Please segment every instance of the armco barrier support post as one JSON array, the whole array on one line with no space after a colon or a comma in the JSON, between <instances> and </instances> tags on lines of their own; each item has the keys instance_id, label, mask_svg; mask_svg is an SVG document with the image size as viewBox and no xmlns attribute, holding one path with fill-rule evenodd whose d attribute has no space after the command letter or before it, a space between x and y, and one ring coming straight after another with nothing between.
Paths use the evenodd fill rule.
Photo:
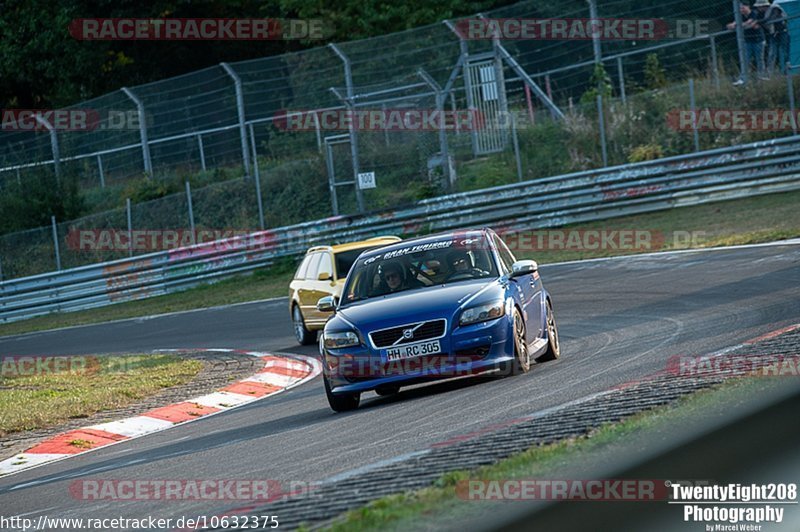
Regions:
<instances>
[{"instance_id":1,"label":"armco barrier support post","mask_svg":"<svg viewBox=\"0 0 800 532\"><path fill-rule=\"evenodd\" d=\"M257 148L254 130L254 126L251 122L249 125L253 165L253 174L255 179L256 195L259 219L259 225L261 230L265 230L265 224L263 207L262 192L260 182L260 173L257 155Z\"/></svg>"},{"instance_id":2,"label":"armco barrier support post","mask_svg":"<svg viewBox=\"0 0 800 532\"><path fill-rule=\"evenodd\" d=\"M602 155L603 167L608 166L608 160L605 125L602 93L597 95L597 99L598 121L598 125L600 136Z\"/></svg>"},{"instance_id":3,"label":"armco barrier support post","mask_svg":"<svg viewBox=\"0 0 800 532\"><path fill-rule=\"evenodd\" d=\"M694 79L690 77L689 82L690 110L692 115L692 125L695 153L700 151L699 139L699 135L697 127L696 105L695 98Z\"/></svg>"},{"instance_id":4,"label":"armco barrier support post","mask_svg":"<svg viewBox=\"0 0 800 532\"><path fill-rule=\"evenodd\" d=\"M233 80L235 89L240 136L242 154L245 176L250 178L250 165L249 152L247 144L247 140L245 114L244 103L241 79L229 64L225 63L219 63L222 67Z\"/></svg>"},{"instance_id":5,"label":"armco barrier support post","mask_svg":"<svg viewBox=\"0 0 800 532\"><path fill-rule=\"evenodd\" d=\"M57 133L53 126L43 117L37 113L35 116L36 120L48 130L51 142L51 149L53 158L55 175L58 183L60 183L61 169L60 162L60 152Z\"/></svg>"},{"instance_id":6,"label":"armco barrier support post","mask_svg":"<svg viewBox=\"0 0 800 532\"><path fill-rule=\"evenodd\" d=\"M142 147L142 151L144 167L145 172L148 178L153 177L153 171L147 131L146 118L144 106L140 99L129 89L124 86L121 90L133 101L137 108L137 112L139 124L140 136L140 140Z\"/></svg>"},{"instance_id":7,"label":"armco barrier support post","mask_svg":"<svg viewBox=\"0 0 800 532\"><path fill-rule=\"evenodd\" d=\"M127 219L128 241L128 246L129 256L132 257L133 255L133 242L132 223L131 206L131 202L130 198L126 198L126 209Z\"/></svg>"},{"instance_id":8,"label":"armco barrier support post","mask_svg":"<svg viewBox=\"0 0 800 532\"><path fill-rule=\"evenodd\" d=\"M349 127L351 154L354 180L355 184L356 196L359 213L364 213L364 206L363 193L359 185L359 176L360 168L359 161L358 138L357 130L353 120L348 120ZM333 42L328 45L342 61L344 65L344 69L347 97L345 102L349 110L353 111L353 98L354 94L352 77L351 64L349 59Z\"/></svg>"},{"instance_id":9,"label":"armco barrier support post","mask_svg":"<svg viewBox=\"0 0 800 532\"><path fill-rule=\"evenodd\" d=\"M189 181L185 181L185 186L187 198L188 212L190 226L191 236L191 240L193 244L196 243L195 232L195 222L194 218L192 197L191 193L191 189Z\"/></svg>"},{"instance_id":10,"label":"armco barrier support post","mask_svg":"<svg viewBox=\"0 0 800 532\"><path fill-rule=\"evenodd\" d=\"M61 271L62 267L61 265L60 250L58 238L56 219L54 215L51 216L51 221L52 235L54 244L54 248L56 263L57 270Z\"/></svg>"}]
</instances>

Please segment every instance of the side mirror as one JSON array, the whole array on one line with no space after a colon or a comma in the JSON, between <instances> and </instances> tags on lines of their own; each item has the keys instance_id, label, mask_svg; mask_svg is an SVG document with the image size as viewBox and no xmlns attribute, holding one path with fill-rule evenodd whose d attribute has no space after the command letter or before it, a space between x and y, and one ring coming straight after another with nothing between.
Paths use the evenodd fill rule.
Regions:
<instances>
[{"instance_id":1,"label":"side mirror","mask_svg":"<svg viewBox=\"0 0 800 532\"><path fill-rule=\"evenodd\" d=\"M326 281L332 279L332 276L330 272L320 272L318 275L318 280L321 281Z\"/></svg>"},{"instance_id":2,"label":"side mirror","mask_svg":"<svg viewBox=\"0 0 800 532\"><path fill-rule=\"evenodd\" d=\"M335 300L333 296L326 296L318 300L317 305L317 310L321 312L335 312Z\"/></svg>"},{"instance_id":3,"label":"side mirror","mask_svg":"<svg viewBox=\"0 0 800 532\"><path fill-rule=\"evenodd\" d=\"M534 273L538 271L538 264L533 260L522 260L515 262L512 266L512 270L511 277L516 277Z\"/></svg>"}]
</instances>

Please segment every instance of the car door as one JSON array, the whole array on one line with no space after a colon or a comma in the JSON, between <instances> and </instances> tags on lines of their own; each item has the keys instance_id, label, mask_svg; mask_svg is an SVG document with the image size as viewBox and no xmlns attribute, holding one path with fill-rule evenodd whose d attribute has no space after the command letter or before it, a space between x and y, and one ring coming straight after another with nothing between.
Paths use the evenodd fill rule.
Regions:
<instances>
[{"instance_id":1,"label":"car door","mask_svg":"<svg viewBox=\"0 0 800 532\"><path fill-rule=\"evenodd\" d=\"M526 341L530 344L542 336L542 312L541 308L542 284L538 272L517 277L514 282L518 285L523 313L526 325ZM516 259L506 245L498 236L494 234L494 241L502 263L511 272L512 266Z\"/></svg>"},{"instance_id":2,"label":"car door","mask_svg":"<svg viewBox=\"0 0 800 532\"><path fill-rule=\"evenodd\" d=\"M315 298L315 284L317 275L316 273L322 254L321 252L315 252L310 254L308 266L305 271L304 279L299 282L297 293L304 319L307 323L318 320L319 313L316 308L316 304L319 298Z\"/></svg>"},{"instance_id":3,"label":"car door","mask_svg":"<svg viewBox=\"0 0 800 532\"><path fill-rule=\"evenodd\" d=\"M316 304L319 299L330 295L334 295L335 291L335 281L333 277L333 260L332 253L328 251L321 251L319 260L315 265L314 272L309 267L310 277L308 282L312 290L312 298L314 302L314 318L323 322L327 321L332 312L319 312L316 308ZM328 277L320 280L320 276Z\"/></svg>"}]
</instances>

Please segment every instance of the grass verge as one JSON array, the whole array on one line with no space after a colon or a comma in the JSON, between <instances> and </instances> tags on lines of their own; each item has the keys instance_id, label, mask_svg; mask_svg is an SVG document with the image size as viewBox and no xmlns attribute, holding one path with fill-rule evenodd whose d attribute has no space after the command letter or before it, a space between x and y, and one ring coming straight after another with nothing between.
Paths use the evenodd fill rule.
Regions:
<instances>
[{"instance_id":1,"label":"grass verge","mask_svg":"<svg viewBox=\"0 0 800 532\"><path fill-rule=\"evenodd\" d=\"M751 378L731 380L719 386L684 397L673 404L638 414L620 422L602 426L584 437L566 440L553 444L534 447L495 464L470 471L454 471L441 476L432 487L412 492L387 496L345 514L324 529L332 532L387 530L436 530L442 528L452 528L455 522L468 523L487 515L504 515L502 507L489 501L468 501L459 497L455 488L459 482L470 480L498 480L532 478L569 478L563 472L580 470L581 465L590 466L602 462L602 457L621 452L628 446L642 445L642 441L668 435L677 426L720 415L758 395L774 384L773 379Z\"/></svg>"},{"instance_id":2,"label":"grass verge","mask_svg":"<svg viewBox=\"0 0 800 532\"><path fill-rule=\"evenodd\" d=\"M647 230L664 236L664 249L707 247L726 245L758 243L800 236L800 211L796 207L800 200L800 191L796 191L674 209L574 225L567 228L579 230ZM242 276L168 295L83 311L51 315L0 325L0 336L142 316L250 301L286 295L293 271L291 265L284 263L271 270L261 270L250 276ZM573 260L646 252L653 249L629 250L614 249L573 251L553 249L537 251L514 249L518 259L533 258L542 264ZM695 236L693 240L687 240L686 234Z\"/></svg>"},{"instance_id":3,"label":"grass verge","mask_svg":"<svg viewBox=\"0 0 800 532\"><path fill-rule=\"evenodd\" d=\"M162 389L186 383L192 380L202 369L202 362L182 359L172 355L146 355L88 357L49 357L32 363L21 358L3 358L0 382L0 438L9 433L50 427L69 419L87 417L98 412L125 407Z\"/></svg>"}]
</instances>

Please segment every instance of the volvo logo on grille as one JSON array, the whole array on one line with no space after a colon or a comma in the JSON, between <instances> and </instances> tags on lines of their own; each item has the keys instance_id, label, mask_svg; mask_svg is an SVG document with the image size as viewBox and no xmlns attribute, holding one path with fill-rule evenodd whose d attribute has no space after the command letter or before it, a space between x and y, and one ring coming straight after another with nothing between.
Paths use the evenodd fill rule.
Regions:
<instances>
[{"instance_id":1,"label":"volvo logo on grille","mask_svg":"<svg viewBox=\"0 0 800 532\"><path fill-rule=\"evenodd\" d=\"M414 330L412 329L404 329L402 333L403 338L406 339L412 339L414 336Z\"/></svg>"}]
</instances>

